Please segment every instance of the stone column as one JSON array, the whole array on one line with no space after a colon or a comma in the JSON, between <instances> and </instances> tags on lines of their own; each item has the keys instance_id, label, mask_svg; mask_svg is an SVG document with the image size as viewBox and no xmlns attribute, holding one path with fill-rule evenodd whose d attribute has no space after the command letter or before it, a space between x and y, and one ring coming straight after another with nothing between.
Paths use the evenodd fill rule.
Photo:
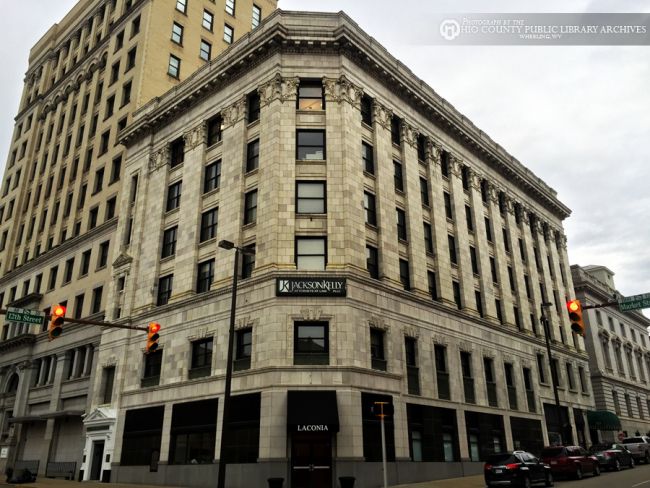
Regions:
<instances>
[{"instance_id":1,"label":"stone column","mask_svg":"<svg viewBox=\"0 0 650 488\"><path fill-rule=\"evenodd\" d=\"M49 372L47 382L48 384L52 384L54 382L55 376L57 370L57 366L56 355L50 355L52 356L48 356L49 364Z\"/></svg>"},{"instance_id":2,"label":"stone column","mask_svg":"<svg viewBox=\"0 0 650 488\"><path fill-rule=\"evenodd\" d=\"M71 374L70 378L76 378L79 376L78 375L80 356L79 352L77 348L75 348L72 352L72 365Z\"/></svg>"},{"instance_id":3,"label":"stone column","mask_svg":"<svg viewBox=\"0 0 650 488\"><path fill-rule=\"evenodd\" d=\"M456 411L456 416L458 437L459 447L460 461L463 462L470 461L470 454L467 436L467 431L465 419L465 410L463 407L459 406Z\"/></svg>"},{"instance_id":4,"label":"stone column","mask_svg":"<svg viewBox=\"0 0 650 488\"><path fill-rule=\"evenodd\" d=\"M85 352L83 370L82 376L88 376L90 373L90 368L92 364L93 356L93 346L90 344L85 346L86 354Z\"/></svg>"},{"instance_id":5,"label":"stone column","mask_svg":"<svg viewBox=\"0 0 650 488\"><path fill-rule=\"evenodd\" d=\"M165 403L164 408L164 412L162 428L162 434L160 448L159 464L168 464L169 457L170 441L170 435L172 420L172 415L173 403Z\"/></svg>"},{"instance_id":6,"label":"stone column","mask_svg":"<svg viewBox=\"0 0 650 488\"><path fill-rule=\"evenodd\" d=\"M393 416L394 426L395 454L396 461L400 461L409 460L410 456L410 452L408 438L407 413L406 408L406 402L397 396L393 396L394 412L394 418Z\"/></svg>"},{"instance_id":7,"label":"stone column","mask_svg":"<svg viewBox=\"0 0 650 488\"><path fill-rule=\"evenodd\" d=\"M451 267L448 249L447 232L447 221L444 210L443 179L441 172L440 160L441 150L427 139L426 148L427 170L430 189L429 199L433 210L432 215L432 225L434 236L434 251L436 255L436 286L440 301L449 305L455 307L452 284Z\"/></svg>"},{"instance_id":8,"label":"stone column","mask_svg":"<svg viewBox=\"0 0 650 488\"><path fill-rule=\"evenodd\" d=\"M514 200L508 200L507 204L508 210L506 218L507 222L507 231L510 244L512 260L512 267L514 276L515 286L514 298L513 303L518 306L520 314L521 331L530 331L531 327L525 317L529 317L530 313L535 313L539 314L540 310L532 311L527 296L524 281L524 274L526 271L526 266L521 258L518 240L519 240L519 235L517 231L519 226L516 222L514 204ZM516 324L512 309L507 302L503 305L510 308L509 312L514 324ZM511 287L508 280L506 286Z\"/></svg>"},{"instance_id":9,"label":"stone column","mask_svg":"<svg viewBox=\"0 0 650 488\"><path fill-rule=\"evenodd\" d=\"M509 239L510 247L510 252L506 252L506 248L504 238L504 230L506 230L506 236L508 236L506 228L508 213L506 209L502 214L499 204L500 190L490 182L488 188L489 194L488 211L491 218L493 228L494 254L497 270L497 275L500 286L500 295L502 314L504 325L515 325L512 306L511 306L515 299L511 290L507 271L508 263L507 255L512 255L512 246L511 239Z\"/></svg>"},{"instance_id":10,"label":"stone column","mask_svg":"<svg viewBox=\"0 0 650 488\"><path fill-rule=\"evenodd\" d=\"M261 412L260 425L259 458L261 462L278 461L284 461L287 457L287 430L286 423L287 401L287 395L286 390L280 390L273 389L269 390L264 390L261 394ZM218 455L219 444L220 440L217 440L217 446L216 451ZM339 444L338 449L342 448Z\"/></svg>"},{"instance_id":11,"label":"stone column","mask_svg":"<svg viewBox=\"0 0 650 488\"><path fill-rule=\"evenodd\" d=\"M205 136L205 124L202 122L183 134L185 146L185 152L182 173L181 206L178 221L177 240L175 258L175 268L171 301L182 300L194 294L196 290L198 243L197 233L200 228L201 202L202 196L202 179L204 162ZM230 160L228 155L224 154L224 160L228 163L221 167L237 166L238 160ZM225 140L223 144L229 144ZM237 153L242 154L241 150Z\"/></svg>"},{"instance_id":12,"label":"stone column","mask_svg":"<svg viewBox=\"0 0 650 488\"><path fill-rule=\"evenodd\" d=\"M522 321L525 325L527 333L532 333L532 324L529 324L528 318L530 313L534 313L535 310L540 310L542 303L546 302L553 303L553 306L544 308L552 328L557 321L557 312L555 309L552 291L543 280L536 266L534 248L537 247L537 226L535 221L531 222L533 216L528 208L522 207L522 218L521 233L524 245L526 256L526 262L522 264L528 277L531 290L532 301L528 299L529 313L523 317L526 318ZM546 296L543 298L539 284L541 278L544 285Z\"/></svg>"},{"instance_id":13,"label":"stone column","mask_svg":"<svg viewBox=\"0 0 650 488\"><path fill-rule=\"evenodd\" d=\"M506 450L510 451L515 450L514 442L512 434L512 430L510 420L510 415L508 414L503 415L503 420L504 434L506 445Z\"/></svg>"},{"instance_id":14,"label":"stone column","mask_svg":"<svg viewBox=\"0 0 650 488\"><path fill-rule=\"evenodd\" d=\"M357 390L337 390L337 399L339 411L340 429L337 438L337 444L336 448L338 460L353 461L363 461L363 430L361 398L361 392Z\"/></svg>"},{"instance_id":15,"label":"stone column","mask_svg":"<svg viewBox=\"0 0 650 488\"><path fill-rule=\"evenodd\" d=\"M45 363L47 359L45 356L38 361L38 375L37 386L39 386L45 384L46 378L46 367Z\"/></svg>"}]
</instances>

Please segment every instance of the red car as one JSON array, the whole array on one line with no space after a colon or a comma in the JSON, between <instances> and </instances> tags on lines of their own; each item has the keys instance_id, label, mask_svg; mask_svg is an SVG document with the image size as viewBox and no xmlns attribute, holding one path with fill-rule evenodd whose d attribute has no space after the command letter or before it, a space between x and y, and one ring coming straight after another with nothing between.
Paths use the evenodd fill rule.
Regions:
<instances>
[{"instance_id":1,"label":"red car","mask_svg":"<svg viewBox=\"0 0 650 488\"><path fill-rule=\"evenodd\" d=\"M543 449L540 457L544 463L550 465L552 473L556 476L570 476L581 480L585 473L595 476L600 475L600 466L596 457L590 454L583 448L579 446L552 446Z\"/></svg>"}]
</instances>

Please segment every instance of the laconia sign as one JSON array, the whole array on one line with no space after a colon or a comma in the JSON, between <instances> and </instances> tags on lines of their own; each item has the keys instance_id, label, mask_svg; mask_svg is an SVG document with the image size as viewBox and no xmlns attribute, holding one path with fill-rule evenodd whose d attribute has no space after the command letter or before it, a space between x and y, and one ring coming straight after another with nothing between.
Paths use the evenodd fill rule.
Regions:
<instances>
[{"instance_id":1,"label":"laconia sign","mask_svg":"<svg viewBox=\"0 0 650 488\"><path fill-rule=\"evenodd\" d=\"M288 277L286 278L277 278L276 283L276 296L307 296L330 297L346 297L346 279L333 277L318 277L300 278Z\"/></svg>"},{"instance_id":2,"label":"laconia sign","mask_svg":"<svg viewBox=\"0 0 650 488\"><path fill-rule=\"evenodd\" d=\"M328 425L318 424L300 424L298 425L297 426L297 431L300 432L320 432L324 431L328 432L330 430L329 429Z\"/></svg>"}]
</instances>

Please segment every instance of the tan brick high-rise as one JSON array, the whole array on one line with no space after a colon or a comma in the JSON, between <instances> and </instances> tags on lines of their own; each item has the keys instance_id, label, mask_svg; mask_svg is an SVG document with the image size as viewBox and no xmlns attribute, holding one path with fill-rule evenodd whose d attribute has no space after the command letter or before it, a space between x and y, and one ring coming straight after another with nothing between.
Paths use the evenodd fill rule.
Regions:
<instances>
[{"instance_id":1,"label":"tan brick high-rise","mask_svg":"<svg viewBox=\"0 0 650 488\"><path fill-rule=\"evenodd\" d=\"M213 63L216 56L260 24L277 6L276 0L82 0L31 49L24 88L0 195L0 303L3 308L10 306L48 311L53 303L67 304L67 316L101 319L104 315L112 258L120 244L115 240L126 149L118 142L120 133L131 121L134 111L155 97L183 83L192 73ZM85 432L81 416L87 411L101 329L90 326L64 326L63 336L51 344L40 326L4 322L0 329L0 472L19 461L34 470L90 479L110 479L110 452L102 457L98 445L93 454L106 462L81 474Z\"/></svg>"}]
</instances>

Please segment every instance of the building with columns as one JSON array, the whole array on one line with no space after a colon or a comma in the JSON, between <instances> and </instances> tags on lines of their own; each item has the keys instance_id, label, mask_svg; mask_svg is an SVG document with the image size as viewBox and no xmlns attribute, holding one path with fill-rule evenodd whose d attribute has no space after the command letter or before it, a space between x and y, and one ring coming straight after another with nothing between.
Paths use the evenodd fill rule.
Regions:
<instances>
[{"instance_id":1,"label":"building with columns","mask_svg":"<svg viewBox=\"0 0 650 488\"><path fill-rule=\"evenodd\" d=\"M621 311L617 305L585 310L583 317L587 327L585 341L588 354L595 406L597 411L591 426L593 430L592 436L604 441L613 441L621 431L625 436L650 435L650 339L649 335L650 320L638 310ZM605 266L591 265L587 266L571 265L571 271L575 288L576 298L580 299L583 306L598 305L619 300L623 296L616 290L613 272ZM615 418L612 413L618 417L618 425ZM610 412L604 415L600 412Z\"/></svg>"},{"instance_id":2,"label":"building with columns","mask_svg":"<svg viewBox=\"0 0 650 488\"><path fill-rule=\"evenodd\" d=\"M584 341L571 333L564 303L573 288L562 222L570 214L555 192L400 63L346 15L277 11L252 33L169 92L142 106L119 137L127 151L108 297L107 320L141 326L153 321L162 325L159 351L144 355L145 337L138 331L109 329L103 331L92 389L84 471L110 470L113 481L208 487L213 482L219 459L227 460L227 487L261 486L267 477L282 477L290 487L333 487L340 476L354 476L361 488L381 483L380 424L371 407L384 401L394 413L385 421L390 484L478 473L487 455L506 449L540 450L548 442L590 443L584 412L593 402ZM239 289L236 319L232 417L228 419L225 452L220 452L223 398L234 253L217 247L220 240L229 240L255 253L238 263ZM557 415L543 329L539 320L545 303L561 406ZM111 459L93 466L96 449Z\"/></svg>"},{"instance_id":3,"label":"building with columns","mask_svg":"<svg viewBox=\"0 0 650 488\"><path fill-rule=\"evenodd\" d=\"M111 274L111 257L119 247L115 242L125 151L118 138L132 118L132 113L153 98L183 83L193 71L213 62L214 57L258 25L278 4L274 0L155 0L132 0L85 0L79 2L32 47L0 194L0 308L13 307L43 311L48 315L52 304L66 304L68 317L102 319L108 303L106 294ZM20 461L29 461L43 475L47 469L65 469L61 463L76 463L73 476L77 478L84 456L83 423L101 330L96 327L65 325L63 336L54 342L48 342L45 326L0 320L0 472ZM80 474L83 479L102 476L100 472Z\"/></svg>"}]
</instances>

